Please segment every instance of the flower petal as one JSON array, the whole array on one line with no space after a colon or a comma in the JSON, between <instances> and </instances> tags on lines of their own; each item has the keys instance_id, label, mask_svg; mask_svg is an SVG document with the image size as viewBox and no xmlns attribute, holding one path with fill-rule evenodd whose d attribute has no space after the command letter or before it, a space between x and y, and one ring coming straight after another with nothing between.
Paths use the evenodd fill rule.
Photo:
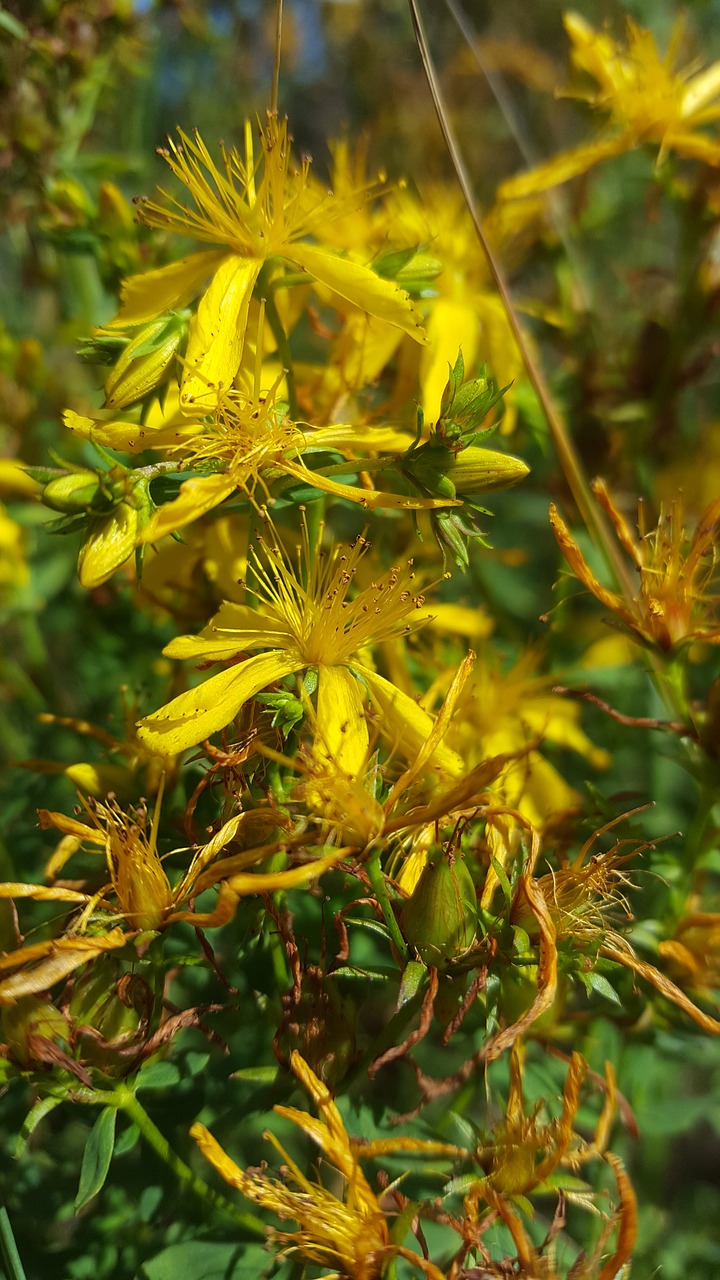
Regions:
<instances>
[{"instance_id":1,"label":"flower petal","mask_svg":"<svg viewBox=\"0 0 720 1280\"><path fill-rule=\"evenodd\" d=\"M408 293L395 282L383 279L370 268L317 247L303 243L295 243L283 251L286 257L333 291L370 314L397 326L423 344L425 340L421 316L414 306Z\"/></svg>"},{"instance_id":2,"label":"flower petal","mask_svg":"<svg viewBox=\"0 0 720 1280\"><path fill-rule=\"evenodd\" d=\"M421 749L433 730L436 721L404 692L376 673L353 661L353 668L360 673L367 684L372 699L382 719L381 729L385 737L391 740L403 755L412 759ZM431 755L430 766L454 777L460 776L465 770L465 764L458 754L441 743Z\"/></svg>"},{"instance_id":3,"label":"flower petal","mask_svg":"<svg viewBox=\"0 0 720 1280\"><path fill-rule=\"evenodd\" d=\"M178 696L153 715L138 721L138 736L148 749L160 755L173 755L201 742L210 735L229 724L246 701L277 680L303 668L304 664L298 657L275 651L270 653L257 655L229 669L216 674L199 686Z\"/></svg>"},{"instance_id":4,"label":"flower petal","mask_svg":"<svg viewBox=\"0 0 720 1280\"><path fill-rule=\"evenodd\" d=\"M315 747L338 768L353 778L364 775L369 750L369 735L365 712L358 682L346 668L339 666L328 666L320 665L317 694L317 735Z\"/></svg>"},{"instance_id":5,"label":"flower petal","mask_svg":"<svg viewBox=\"0 0 720 1280\"><path fill-rule=\"evenodd\" d=\"M201 301L196 316L191 324L186 356L186 375L183 381L181 399L184 404L215 404L218 392L231 386L239 367L244 343L250 298L262 264L260 259L231 255L220 265Z\"/></svg>"},{"instance_id":6,"label":"flower petal","mask_svg":"<svg viewBox=\"0 0 720 1280\"><path fill-rule=\"evenodd\" d=\"M195 476L182 483L178 497L171 501L162 505L153 515L143 530L140 541L144 543L151 543L188 525L223 502L237 488L233 478L224 473L206 476Z\"/></svg>"},{"instance_id":7,"label":"flower petal","mask_svg":"<svg viewBox=\"0 0 720 1280\"><path fill-rule=\"evenodd\" d=\"M559 153L547 162L520 174L502 183L497 194L499 202L522 198L540 191L548 190L584 173L597 164L631 149L633 142L625 135L619 135Z\"/></svg>"},{"instance_id":8,"label":"flower petal","mask_svg":"<svg viewBox=\"0 0 720 1280\"><path fill-rule=\"evenodd\" d=\"M121 307L119 313L106 327L128 327L151 320L171 310L184 307L201 288L206 279L217 269L228 256L227 249L200 252L163 267L128 278L121 285Z\"/></svg>"},{"instance_id":9,"label":"flower petal","mask_svg":"<svg viewBox=\"0 0 720 1280\"><path fill-rule=\"evenodd\" d=\"M295 888L317 878L326 870L332 867L348 853L347 848L339 848L324 857L290 869L270 872L240 873L228 879L226 883L237 895L245 895L253 893L265 893L285 889Z\"/></svg>"}]
</instances>

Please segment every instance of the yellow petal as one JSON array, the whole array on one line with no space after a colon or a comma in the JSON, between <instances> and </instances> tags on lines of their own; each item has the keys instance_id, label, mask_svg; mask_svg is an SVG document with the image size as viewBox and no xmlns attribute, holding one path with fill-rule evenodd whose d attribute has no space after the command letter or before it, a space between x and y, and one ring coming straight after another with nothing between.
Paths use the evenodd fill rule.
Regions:
<instances>
[{"instance_id":1,"label":"yellow petal","mask_svg":"<svg viewBox=\"0 0 720 1280\"><path fill-rule=\"evenodd\" d=\"M0 970L29 964L38 958L41 962L31 969L24 968L0 982L0 1004L11 1003L25 995L34 994L46 990L65 978L76 969L102 952L124 946L128 939L119 927L100 937L63 938L19 949L0 959Z\"/></svg>"},{"instance_id":2,"label":"yellow petal","mask_svg":"<svg viewBox=\"0 0 720 1280\"><path fill-rule=\"evenodd\" d=\"M562 184L586 172L594 166L632 148L632 142L624 135L584 145L559 153L549 161L502 183L498 191L498 201L518 199Z\"/></svg>"},{"instance_id":3,"label":"yellow petal","mask_svg":"<svg viewBox=\"0 0 720 1280\"><path fill-rule=\"evenodd\" d=\"M36 496L42 491L43 485L40 481L33 479L26 470L26 465L10 459L0 459L0 494L4 497L19 497L28 498Z\"/></svg>"},{"instance_id":4,"label":"yellow petal","mask_svg":"<svg viewBox=\"0 0 720 1280\"><path fill-rule=\"evenodd\" d=\"M138 737L151 751L161 755L173 755L199 743L231 722L245 702L266 687L285 676L301 669L305 665L299 657L279 651L257 655L227 670L221 671L196 688L181 694L153 715L139 720Z\"/></svg>"},{"instance_id":5,"label":"yellow petal","mask_svg":"<svg viewBox=\"0 0 720 1280\"><path fill-rule=\"evenodd\" d=\"M716 99L720 93L720 61L716 61L693 77L688 83L683 94L682 103L682 114L685 119L693 117L710 103Z\"/></svg>"},{"instance_id":6,"label":"yellow petal","mask_svg":"<svg viewBox=\"0 0 720 1280\"><path fill-rule=\"evenodd\" d=\"M88 895L75 890L37 884L30 884L3 882L0 886L0 899L24 899L28 898L40 901L62 901L84 903L88 901Z\"/></svg>"},{"instance_id":7,"label":"yellow petal","mask_svg":"<svg viewBox=\"0 0 720 1280\"><path fill-rule=\"evenodd\" d=\"M182 386L181 401L185 404L215 404L218 392L231 386L240 365L245 336L250 298L262 264L259 259L232 255L225 260L217 270L200 303L197 314L191 325L186 355L186 372Z\"/></svg>"},{"instance_id":8,"label":"yellow petal","mask_svg":"<svg viewBox=\"0 0 720 1280\"><path fill-rule=\"evenodd\" d=\"M420 370L421 402L427 421L435 422L439 416L442 394L448 381L449 368L454 365L461 347L466 369L473 369L478 353L478 338L479 334L477 310L471 298L465 303L438 297L432 304L431 312L426 327L428 346L422 354Z\"/></svg>"},{"instance_id":9,"label":"yellow petal","mask_svg":"<svg viewBox=\"0 0 720 1280\"><path fill-rule=\"evenodd\" d=\"M390 740L403 755L412 759L421 749L434 729L434 719L409 696L381 676L357 663L353 663L353 668L360 673L368 686L372 700L380 714L382 734ZM430 762L433 767L454 777L460 776L465 770L464 762L458 754L441 743L434 751Z\"/></svg>"},{"instance_id":10,"label":"yellow petal","mask_svg":"<svg viewBox=\"0 0 720 1280\"><path fill-rule=\"evenodd\" d=\"M443 498L431 498L415 497L368 489L343 483L308 469L302 462L294 463L284 459L277 467L306 484L311 485L323 492L355 502L368 509L400 509L410 510L431 509L458 506L462 505L462 501ZM348 470L352 470L353 464L348 462Z\"/></svg>"},{"instance_id":11,"label":"yellow petal","mask_svg":"<svg viewBox=\"0 0 720 1280\"><path fill-rule=\"evenodd\" d=\"M232 478L224 474L194 477L182 483L178 497L159 508L153 515L143 530L140 539L142 543L152 543L166 535L185 527L220 504L236 490L236 484Z\"/></svg>"},{"instance_id":12,"label":"yellow petal","mask_svg":"<svg viewBox=\"0 0 720 1280\"><path fill-rule=\"evenodd\" d=\"M684 155L715 167L720 166L720 142L710 137L687 131L689 132L672 132L665 138L665 149L671 148Z\"/></svg>"},{"instance_id":13,"label":"yellow petal","mask_svg":"<svg viewBox=\"0 0 720 1280\"><path fill-rule=\"evenodd\" d=\"M242 896L253 893L264 893L299 887L320 876L323 872L336 864L349 851L345 848L339 848L322 858L288 870L263 873L241 873L228 879L227 884L237 894Z\"/></svg>"},{"instance_id":14,"label":"yellow petal","mask_svg":"<svg viewBox=\"0 0 720 1280\"><path fill-rule=\"evenodd\" d=\"M121 307L119 313L106 327L128 327L151 320L169 311L184 307L199 290L210 275L218 269L228 254L226 249L198 253L163 267L125 279L121 288Z\"/></svg>"},{"instance_id":15,"label":"yellow petal","mask_svg":"<svg viewBox=\"0 0 720 1280\"><path fill-rule=\"evenodd\" d=\"M188 423L181 426L169 426L164 431L149 425L122 419L104 419L81 415L68 408L63 414L63 422L66 427L84 438L114 450L131 453L139 453L151 448L158 448L177 445L182 436L191 436L197 434L200 428L197 422Z\"/></svg>"},{"instance_id":16,"label":"yellow petal","mask_svg":"<svg viewBox=\"0 0 720 1280\"><path fill-rule=\"evenodd\" d=\"M351 261L314 246L296 243L286 249L285 256L333 291L370 314L397 326L421 343L425 341L421 317L407 293L396 282L382 279L371 268Z\"/></svg>"},{"instance_id":17,"label":"yellow petal","mask_svg":"<svg viewBox=\"0 0 720 1280\"><path fill-rule=\"evenodd\" d=\"M348 670L342 667L320 665L317 695L317 733L316 746L336 767L354 778L362 775L366 766L369 749L369 737L365 711L358 683Z\"/></svg>"},{"instance_id":18,"label":"yellow petal","mask_svg":"<svg viewBox=\"0 0 720 1280\"><path fill-rule=\"evenodd\" d=\"M163 650L163 655L177 659L195 659L230 658L252 648L291 648L294 643L285 623L250 607L225 601L206 628L197 637L192 635L176 637Z\"/></svg>"}]
</instances>

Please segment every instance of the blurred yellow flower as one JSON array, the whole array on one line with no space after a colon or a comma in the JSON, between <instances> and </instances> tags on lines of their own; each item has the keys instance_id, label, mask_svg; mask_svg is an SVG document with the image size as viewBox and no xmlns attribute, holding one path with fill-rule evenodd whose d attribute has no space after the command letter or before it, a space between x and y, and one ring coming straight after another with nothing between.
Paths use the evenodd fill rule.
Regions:
<instances>
[{"instance_id":1,"label":"blurred yellow flower","mask_svg":"<svg viewBox=\"0 0 720 1280\"><path fill-rule=\"evenodd\" d=\"M541 828L552 818L574 807L580 798L540 750L545 742L583 755L594 768L605 768L609 763L608 753L595 747L581 729L579 705L548 691L549 678L536 675L536 655L527 651L515 665L504 672L495 658L480 659L461 697L447 741L463 754L469 764L476 764L486 758L502 755L511 757L492 791L511 807L519 810L532 824Z\"/></svg>"},{"instance_id":2,"label":"blurred yellow flower","mask_svg":"<svg viewBox=\"0 0 720 1280\"><path fill-rule=\"evenodd\" d=\"M682 33L682 22L677 22L667 53L661 59L651 32L638 26L628 17L626 46L595 29L576 12L567 12L563 20L572 44L572 61L579 70L587 73L597 82L597 90L576 96L584 97L593 107L610 113L610 130L605 136L554 156L551 160L502 184L498 193L501 201L522 198L565 182L605 160L649 142L659 147L658 164L672 151L714 166L720 165L720 140L704 131L704 127L720 119L720 61L698 72L695 64L678 72L674 67Z\"/></svg>"}]
</instances>

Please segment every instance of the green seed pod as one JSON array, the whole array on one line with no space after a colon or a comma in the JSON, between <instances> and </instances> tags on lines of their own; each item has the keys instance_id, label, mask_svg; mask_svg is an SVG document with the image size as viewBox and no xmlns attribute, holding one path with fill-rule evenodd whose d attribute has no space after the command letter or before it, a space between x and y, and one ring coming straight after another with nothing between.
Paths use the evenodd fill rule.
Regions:
<instances>
[{"instance_id":1,"label":"green seed pod","mask_svg":"<svg viewBox=\"0 0 720 1280\"><path fill-rule=\"evenodd\" d=\"M402 909L401 922L405 938L414 948L425 963L441 969L468 950L475 938L477 923L477 897L472 877L464 861L451 853L428 862L411 897Z\"/></svg>"},{"instance_id":2,"label":"green seed pod","mask_svg":"<svg viewBox=\"0 0 720 1280\"><path fill-rule=\"evenodd\" d=\"M57 476L45 485L42 494L42 503L54 510L68 514L80 513L89 510L96 498L100 488L99 478L95 472L87 470Z\"/></svg>"},{"instance_id":3,"label":"green seed pod","mask_svg":"<svg viewBox=\"0 0 720 1280\"><path fill-rule=\"evenodd\" d=\"M1 1033L16 1063L22 1067L32 1066L35 1059L33 1049L33 1038L40 1037L66 1046L69 1036L69 1025L62 1013L45 998L34 995L27 995L4 1007L0 1020Z\"/></svg>"}]
</instances>

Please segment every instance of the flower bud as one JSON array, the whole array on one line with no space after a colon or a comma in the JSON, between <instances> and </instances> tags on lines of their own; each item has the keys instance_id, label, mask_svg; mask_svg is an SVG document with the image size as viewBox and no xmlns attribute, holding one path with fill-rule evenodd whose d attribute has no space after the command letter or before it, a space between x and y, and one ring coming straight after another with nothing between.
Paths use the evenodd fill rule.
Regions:
<instances>
[{"instance_id":1,"label":"flower bud","mask_svg":"<svg viewBox=\"0 0 720 1280\"><path fill-rule=\"evenodd\" d=\"M444 475L452 482L457 495L475 494L512 487L521 482L529 473L529 468L525 462L511 455L477 446L469 446L456 455L445 469Z\"/></svg>"},{"instance_id":2,"label":"flower bud","mask_svg":"<svg viewBox=\"0 0 720 1280\"><path fill-rule=\"evenodd\" d=\"M80 513L88 510L96 499L100 488L98 474L89 470L83 470L58 476L45 485L42 494L42 502L51 509L68 514Z\"/></svg>"},{"instance_id":3,"label":"flower bud","mask_svg":"<svg viewBox=\"0 0 720 1280\"><path fill-rule=\"evenodd\" d=\"M146 396L159 385L185 335L186 323L182 316L170 315L145 324L123 350L106 382L106 405L111 408L120 409L132 404Z\"/></svg>"},{"instance_id":4,"label":"flower bud","mask_svg":"<svg viewBox=\"0 0 720 1280\"><path fill-rule=\"evenodd\" d=\"M429 860L410 899L403 907L401 921L405 937L425 963L441 969L468 950L475 938L477 923L477 897L472 877L463 859L451 853Z\"/></svg>"},{"instance_id":5,"label":"flower bud","mask_svg":"<svg viewBox=\"0 0 720 1280\"><path fill-rule=\"evenodd\" d=\"M92 520L79 554L78 563L78 574L81 585L86 589L92 589L107 581L118 568L128 560L133 553L137 542L139 516L136 508L122 501L111 513Z\"/></svg>"},{"instance_id":6,"label":"flower bud","mask_svg":"<svg viewBox=\"0 0 720 1280\"><path fill-rule=\"evenodd\" d=\"M119 233L134 233L134 215L132 206L122 193L115 183L105 180L100 186L98 197L98 225L103 232L110 235Z\"/></svg>"}]
</instances>

